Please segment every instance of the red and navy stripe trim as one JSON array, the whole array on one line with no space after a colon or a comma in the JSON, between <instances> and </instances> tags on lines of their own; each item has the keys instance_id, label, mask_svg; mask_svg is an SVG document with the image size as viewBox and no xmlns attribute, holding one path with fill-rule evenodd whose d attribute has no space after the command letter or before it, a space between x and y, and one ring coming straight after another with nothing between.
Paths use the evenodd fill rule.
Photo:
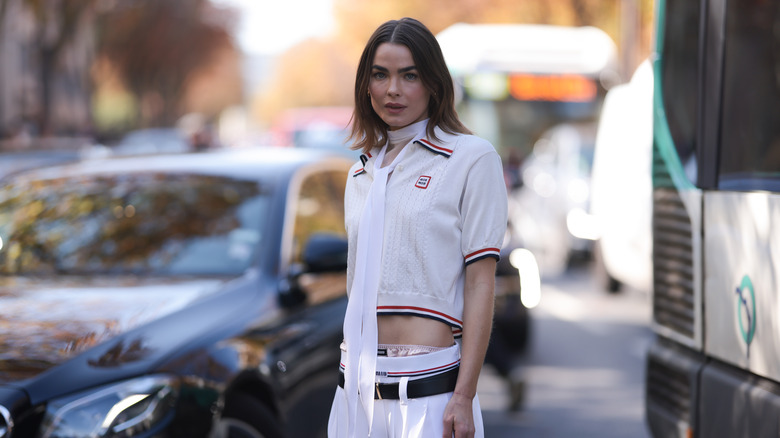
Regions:
<instances>
[{"instance_id":1,"label":"red and navy stripe trim","mask_svg":"<svg viewBox=\"0 0 780 438\"><path fill-rule=\"evenodd\" d=\"M500 248L485 248L480 250L473 252L469 254L464 257L465 263L467 265L482 259L490 257L494 258L498 261L500 258Z\"/></svg>"},{"instance_id":2,"label":"red and navy stripe trim","mask_svg":"<svg viewBox=\"0 0 780 438\"><path fill-rule=\"evenodd\" d=\"M359 158L361 162L364 167L358 169L354 172L352 176L355 177L368 172L365 170L365 166L369 158L373 156L369 153L364 153L366 154L361 154Z\"/></svg>"},{"instance_id":3,"label":"red and navy stripe trim","mask_svg":"<svg viewBox=\"0 0 780 438\"><path fill-rule=\"evenodd\" d=\"M397 371L391 372L389 371L386 373L387 377L418 377L439 374L458 368L460 365L460 358L454 362L439 366L426 369L406 371ZM345 364L340 362L339 369L343 374L345 371Z\"/></svg>"},{"instance_id":4,"label":"red and navy stripe trim","mask_svg":"<svg viewBox=\"0 0 780 438\"><path fill-rule=\"evenodd\" d=\"M453 337L456 339L461 339L462 337L462 328L459 328L453 327L452 330Z\"/></svg>"},{"instance_id":5,"label":"red and navy stripe trim","mask_svg":"<svg viewBox=\"0 0 780 438\"><path fill-rule=\"evenodd\" d=\"M451 327L453 335L456 339L460 339L462 336L462 321L441 312L425 308L413 306L377 306L377 315L393 315L414 316L432 319L443 323Z\"/></svg>"},{"instance_id":6,"label":"red and navy stripe trim","mask_svg":"<svg viewBox=\"0 0 780 438\"><path fill-rule=\"evenodd\" d=\"M441 312L421 307L411 306L377 306L377 314L382 315L400 315L424 317L442 322L458 330L462 329L462 321Z\"/></svg>"},{"instance_id":7,"label":"red and navy stripe trim","mask_svg":"<svg viewBox=\"0 0 780 438\"><path fill-rule=\"evenodd\" d=\"M448 158L453 154L453 150L442 147L434 144L425 139L421 139L413 142L420 145L434 153L441 155Z\"/></svg>"},{"instance_id":8,"label":"red and navy stripe trim","mask_svg":"<svg viewBox=\"0 0 780 438\"><path fill-rule=\"evenodd\" d=\"M439 374L459 367L460 363L460 359L456 361L445 365L426 369L407 371L393 372L387 371L387 377L418 377Z\"/></svg>"}]
</instances>

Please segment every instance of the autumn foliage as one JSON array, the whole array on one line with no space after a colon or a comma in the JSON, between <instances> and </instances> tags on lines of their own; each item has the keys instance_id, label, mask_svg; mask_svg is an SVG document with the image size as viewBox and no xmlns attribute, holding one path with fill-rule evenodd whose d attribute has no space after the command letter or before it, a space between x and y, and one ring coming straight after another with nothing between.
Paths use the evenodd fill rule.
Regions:
<instances>
[{"instance_id":1,"label":"autumn foliage","mask_svg":"<svg viewBox=\"0 0 780 438\"><path fill-rule=\"evenodd\" d=\"M171 126L182 114L194 109L212 113L239 102L241 97L239 62L229 29L232 25L232 15L214 8L206 0L136 0L131 2L125 2L106 13L100 22L98 44L98 58L110 64L111 70L139 102L137 118L142 126ZM228 71L222 71L222 81L210 81L212 100L188 94L204 74L220 79L220 68L224 70L226 65ZM194 102L199 102L200 108L187 108Z\"/></svg>"},{"instance_id":2,"label":"autumn foliage","mask_svg":"<svg viewBox=\"0 0 780 438\"><path fill-rule=\"evenodd\" d=\"M283 55L270 82L255 98L254 115L261 120L267 120L287 108L300 106L323 105L352 105L354 73L363 46L376 27L384 21L409 16L419 19L435 34L456 23L525 23L579 26L595 26L605 31L620 45L627 23L623 23L624 7L631 2L638 23L636 46L630 48L638 60L649 54L652 17L652 0L461 0L456 2L451 0L383 0L367 2L358 0L333 0L337 33L326 40L309 40L293 48Z\"/></svg>"}]
</instances>

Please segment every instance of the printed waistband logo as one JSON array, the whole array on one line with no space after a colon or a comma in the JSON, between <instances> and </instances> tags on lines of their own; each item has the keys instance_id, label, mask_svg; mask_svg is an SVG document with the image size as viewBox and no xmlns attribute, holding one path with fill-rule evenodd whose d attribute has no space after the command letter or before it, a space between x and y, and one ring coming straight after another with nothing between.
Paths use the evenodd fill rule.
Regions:
<instances>
[{"instance_id":1,"label":"printed waistband logo","mask_svg":"<svg viewBox=\"0 0 780 438\"><path fill-rule=\"evenodd\" d=\"M421 175L418 179L415 185L415 187L423 189L427 189L430 182L432 178L429 176Z\"/></svg>"},{"instance_id":2,"label":"printed waistband logo","mask_svg":"<svg viewBox=\"0 0 780 438\"><path fill-rule=\"evenodd\" d=\"M738 297L738 321L741 336L747 347L747 356L749 359L749 349L756 331L756 307L755 294L752 282L746 274L742 279L740 286L736 288L736 293Z\"/></svg>"}]
</instances>

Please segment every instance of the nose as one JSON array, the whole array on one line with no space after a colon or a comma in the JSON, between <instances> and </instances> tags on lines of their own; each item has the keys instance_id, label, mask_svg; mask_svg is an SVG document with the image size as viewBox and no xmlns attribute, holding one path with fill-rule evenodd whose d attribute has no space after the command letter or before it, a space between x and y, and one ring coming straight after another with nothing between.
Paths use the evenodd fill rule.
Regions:
<instances>
[{"instance_id":1,"label":"nose","mask_svg":"<svg viewBox=\"0 0 780 438\"><path fill-rule=\"evenodd\" d=\"M396 77L397 78L391 78L389 82L389 86L388 87L387 92L389 96L396 96L400 95L400 86L399 81L400 79Z\"/></svg>"}]
</instances>

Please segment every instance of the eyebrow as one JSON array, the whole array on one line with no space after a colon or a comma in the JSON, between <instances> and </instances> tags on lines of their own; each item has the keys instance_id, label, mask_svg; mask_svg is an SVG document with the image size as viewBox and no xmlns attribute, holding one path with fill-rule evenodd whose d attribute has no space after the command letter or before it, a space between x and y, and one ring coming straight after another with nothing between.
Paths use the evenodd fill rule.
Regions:
<instances>
[{"instance_id":1,"label":"eyebrow","mask_svg":"<svg viewBox=\"0 0 780 438\"><path fill-rule=\"evenodd\" d=\"M413 70L417 70L417 66L413 65L411 66L410 66L398 69L398 73L403 73L408 72ZM373 64L372 69L378 70L384 72L389 72L389 69L386 68L378 65L374 65Z\"/></svg>"}]
</instances>

